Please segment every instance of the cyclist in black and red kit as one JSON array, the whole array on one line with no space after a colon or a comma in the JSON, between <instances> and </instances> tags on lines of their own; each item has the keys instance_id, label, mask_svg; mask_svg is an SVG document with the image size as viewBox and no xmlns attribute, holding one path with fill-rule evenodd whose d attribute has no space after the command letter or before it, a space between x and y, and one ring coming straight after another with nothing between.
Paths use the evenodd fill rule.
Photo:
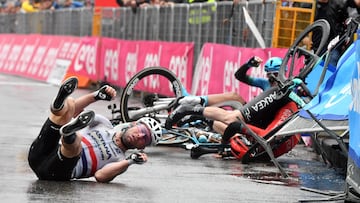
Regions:
<instances>
[{"instance_id":1,"label":"cyclist in black and red kit","mask_svg":"<svg viewBox=\"0 0 360 203\"><path fill-rule=\"evenodd\" d=\"M211 128L222 135L222 144L230 143L231 148L231 152L237 159L241 159L247 151L251 145L251 141L250 133L245 126L243 126L239 119L243 120L252 131L259 136L264 136L273 129L285 121L289 117L298 110L297 105L289 98L290 90L280 88L275 78L279 71L282 60L276 57L268 60L265 64L265 69L267 73L268 79L253 79L248 76L244 78L245 73L249 67L241 67L234 75L240 80L239 76L243 77L241 81L248 83L246 84L254 85L254 82L259 81L266 85L262 93L246 104L239 109L230 111L219 107L211 106L196 105L180 104L168 117L165 124L165 128L171 128L173 124L177 124L182 125L187 120L187 116L191 115L206 122ZM280 145L274 156L278 156L292 149L298 143L300 136L295 136ZM199 150L199 146L192 148L192 157L196 158L201 155ZM236 133L240 133L246 136L245 141L240 134ZM210 151L215 152L212 148Z\"/></svg>"},{"instance_id":2,"label":"cyclist in black and red kit","mask_svg":"<svg viewBox=\"0 0 360 203\"><path fill-rule=\"evenodd\" d=\"M211 106L203 107L203 105L189 105L186 103L180 104L168 117L165 124L165 128L169 128L187 115L195 115L202 116L211 121L210 125L212 125L213 129L219 133L223 134L228 124L241 119L248 123L260 128L266 128L273 119L278 110L291 101L286 95L279 95L278 92L279 88L274 78L278 73L282 62L281 58L273 57L268 60L265 64L265 69L267 73L268 79L262 78L252 78L245 75L246 71L251 67L260 64L261 60L257 58L251 58L247 64L255 64L251 66L246 64L246 67L242 66L235 74L235 77L244 82L250 85L260 87L264 90L260 95L244 105L241 109L230 111L217 107Z\"/></svg>"},{"instance_id":3,"label":"cyclist in black and red kit","mask_svg":"<svg viewBox=\"0 0 360 203\"><path fill-rule=\"evenodd\" d=\"M30 148L28 156L29 165L40 180L51 180L62 181L74 179L93 177L99 182L109 182L119 175L126 171L131 164L141 164L147 161L147 154L140 152L131 153L126 159L125 152L129 149L143 149L147 146L157 143L161 135L161 126L157 121L151 118L143 118L133 123L120 124L114 128L108 119L91 111L83 111L83 109L92 103L101 100L110 100L116 96L115 89L107 85L103 86L98 91L80 97L76 99L69 97L77 87L78 80L74 77L70 77L61 86L57 95L51 105L51 112L47 120L43 125L38 137L35 139Z\"/></svg>"}]
</instances>

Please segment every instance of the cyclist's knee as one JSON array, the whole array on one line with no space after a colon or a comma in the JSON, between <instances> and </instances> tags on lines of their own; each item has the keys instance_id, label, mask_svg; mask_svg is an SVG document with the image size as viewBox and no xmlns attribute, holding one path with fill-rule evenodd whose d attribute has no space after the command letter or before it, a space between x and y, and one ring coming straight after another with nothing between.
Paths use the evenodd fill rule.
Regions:
<instances>
[{"instance_id":1,"label":"cyclist's knee","mask_svg":"<svg viewBox=\"0 0 360 203\"><path fill-rule=\"evenodd\" d=\"M228 93L230 98L232 98L229 100L233 100L238 101L242 104L245 104L246 103L244 99L243 100L243 96L242 98L238 93L234 92L230 92Z\"/></svg>"},{"instance_id":2,"label":"cyclist's knee","mask_svg":"<svg viewBox=\"0 0 360 203\"><path fill-rule=\"evenodd\" d=\"M65 101L64 103L64 107L59 111L54 113L52 112L50 116L49 115L50 120L56 124L61 125L63 125L67 123L73 118L75 111L75 101L72 97L68 97Z\"/></svg>"},{"instance_id":3,"label":"cyclist's knee","mask_svg":"<svg viewBox=\"0 0 360 203\"><path fill-rule=\"evenodd\" d=\"M225 117L225 123L228 124L229 124L236 121L243 120L243 117L240 111L238 110L232 110L234 111L230 111Z\"/></svg>"}]
</instances>

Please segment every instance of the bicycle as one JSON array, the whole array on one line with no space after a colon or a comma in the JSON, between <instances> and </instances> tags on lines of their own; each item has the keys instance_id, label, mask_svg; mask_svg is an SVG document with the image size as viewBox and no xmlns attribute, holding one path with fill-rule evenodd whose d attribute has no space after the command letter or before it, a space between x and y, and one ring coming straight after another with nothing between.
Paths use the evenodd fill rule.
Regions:
<instances>
[{"instance_id":1,"label":"bicycle","mask_svg":"<svg viewBox=\"0 0 360 203\"><path fill-rule=\"evenodd\" d=\"M158 67L147 67L135 74L129 81L121 93L119 110L115 105L109 105L107 109L110 109L113 116L111 120L115 124L122 122L128 122L135 121L140 118L145 116L152 117L158 120L164 120L175 105L175 99L185 95L189 95L189 94L181 82L173 72L166 68L156 66ZM170 95L162 95L152 92L143 92L139 93L137 92L140 87L137 87L145 80L150 77L164 80L168 84L161 84L163 85L171 87ZM233 109L241 107L241 104L236 101L228 101L217 104L215 106L228 107ZM133 96L137 94L142 96ZM115 114L119 114L118 116L114 116ZM137 97L135 100L132 98Z\"/></svg>"},{"instance_id":2,"label":"bicycle","mask_svg":"<svg viewBox=\"0 0 360 203\"><path fill-rule=\"evenodd\" d=\"M171 107L169 105L174 99L183 95L186 91L179 79L175 75L174 73L167 69L162 67L148 67L140 71L133 76L131 78L121 93L119 109L116 109L116 105L108 106L113 116L112 121L113 123L128 122L134 121L144 116L155 117L158 119L164 118L167 113ZM172 91L172 95L168 96L162 96L155 93L139 93L137 85L142 81L149 76L154 77L164 77L166 82L168 81ZM134 99L133 101L134 94L142 94L142 99L138 99L136 104L134 107ZM161 116L161 112L165 111L163 118ZM118 116L114 117L114 114L119 114Z\"/></svg>"}]
</instances>

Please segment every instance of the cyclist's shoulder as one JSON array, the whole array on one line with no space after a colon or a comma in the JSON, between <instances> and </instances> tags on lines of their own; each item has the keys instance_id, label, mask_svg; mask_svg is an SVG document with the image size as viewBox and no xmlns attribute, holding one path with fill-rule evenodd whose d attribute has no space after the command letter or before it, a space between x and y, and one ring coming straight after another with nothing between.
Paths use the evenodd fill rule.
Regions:
<instances>
[{"instance_id":1,"label":"cyclist's shoulder","mask_svg":"<svg viewBox=\"0 0 360 203\"><path fill-rule=\"evenodd\" d=\"M249 77L249 82L251 86L255 86L261 88L263 90L269 89L270 88L270 84L268 80L268 79L256 77Z\"/></svg>"}]
</instances>

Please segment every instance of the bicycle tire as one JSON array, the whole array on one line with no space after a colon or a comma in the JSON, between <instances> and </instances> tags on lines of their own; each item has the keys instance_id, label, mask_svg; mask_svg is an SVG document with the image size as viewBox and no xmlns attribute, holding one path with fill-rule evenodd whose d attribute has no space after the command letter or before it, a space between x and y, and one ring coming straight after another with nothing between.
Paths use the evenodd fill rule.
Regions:
<instances>
[{"instance_id":1,"label":"bicycle tire","mask_svg":"<svg viewBox=\"0 0 360 203\"><path fill-rule=\"evenodd\" d=\"M120 100L120 104L121 120L124 122L131 122L136 120L139 118L131 118L129 114L129 108L128 103L131 96L133 94L134 88L138 82L142 80L144 78L151 75L160 75L166 78L172 85L172 90L175 96L179 97L183 95L182 88L182 84L175 74L169 70L163 67L147 67L135 74L129 81L126 85L122 92Z\"/></svg>"},{"instance_id":2,"label":"bicycle tire","mask_svg":"<svg viewBox=\"0 0 360 203\"><path fill-rule=\"evenodd\" d=\"M328 38L330 33L330 25L325 19L321 19L316 21L312 24L306 27L299 35L295 40L288 50L286 54L280 67L279 74L279 79L283 82L287 80L292 78L297 77L304 80L308 74L309 74L319 58L319 54L323 51L328 42ZM306 64L304 66L297 75L294 75L294 67L290 67L290 69L288 73L288 77L286 77L286 70L289 62L293 62L291 59L296 56L296 51L303 51L313 58ZM321 39L318 47L315 53L311 53L310 51L306 51L299 46L304 38L313 32L321 29Z\"/></svg>"}]
</instances>

